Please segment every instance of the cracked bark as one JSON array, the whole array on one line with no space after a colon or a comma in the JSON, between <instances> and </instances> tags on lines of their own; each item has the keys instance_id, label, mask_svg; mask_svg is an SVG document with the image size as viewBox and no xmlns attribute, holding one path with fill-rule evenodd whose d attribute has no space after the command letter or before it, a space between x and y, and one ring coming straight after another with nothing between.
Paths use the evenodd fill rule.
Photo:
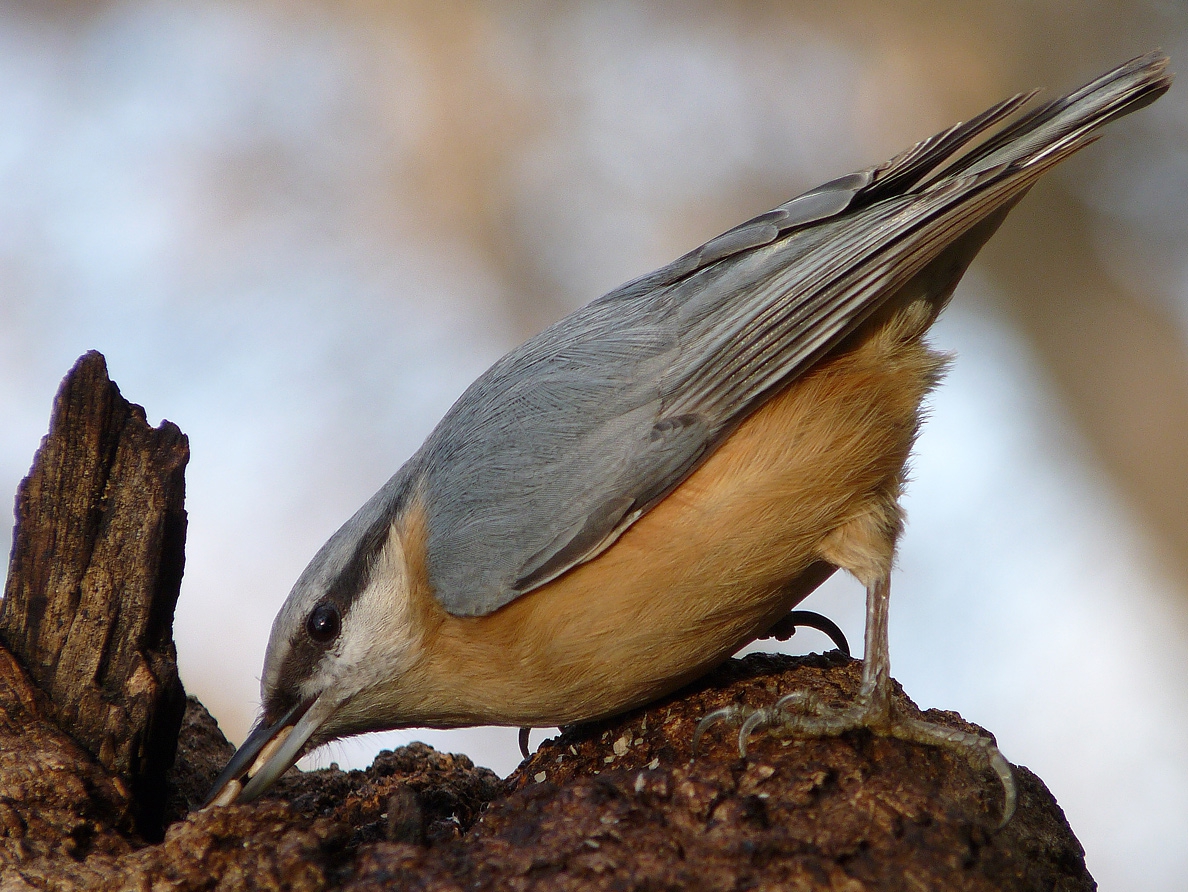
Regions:
<instances>
[{"instance_id":1,"label":"cracked bark","mask_svg":"<svg viewBox=\"0 0 1188 892\"><path fill-rule=\"evenodd\" d=\"M34 684L48 695L49 716L131 792L138 832L149 838L159 837L163 829L165 775L172 761L186 697L177 674L172 624L184 564L184 469L189 456L187 438L169 421L154 430L146 423L143 409L126 401L108 377L104 358L94 351L81 358L65 379L55 399L49 432L18 492L12 556L0 614L0 640L28 671Z\"/></svg>"}]
</instances>

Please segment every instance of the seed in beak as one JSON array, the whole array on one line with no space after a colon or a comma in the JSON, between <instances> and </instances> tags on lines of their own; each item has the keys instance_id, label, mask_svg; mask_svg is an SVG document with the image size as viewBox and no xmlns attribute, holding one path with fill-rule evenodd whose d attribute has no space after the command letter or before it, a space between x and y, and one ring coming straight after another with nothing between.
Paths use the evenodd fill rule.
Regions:
<instances>
[{"instance_id":1,"label":"seed in beak","mask_svg":"<svg viewBox=\"0 0 1188 892\"><path fill-rule=\"evenodd\" d=\"M247 778L251 778L269 761L272 756L283 744L295 726L289 725L284 727L263 747L247 773Z\"/></svg>"},{"instance_id":2,"label":"seed in beak","mask_svg":"<svg viewBox=\"0 0 1188 892\"><path fill-rule=\"evenodd\" d=\"M223 807L234 803L242 790L243 786L238 780L232 779L226 785L220 793L207 807Z\"/></svg>"}]
</instances>

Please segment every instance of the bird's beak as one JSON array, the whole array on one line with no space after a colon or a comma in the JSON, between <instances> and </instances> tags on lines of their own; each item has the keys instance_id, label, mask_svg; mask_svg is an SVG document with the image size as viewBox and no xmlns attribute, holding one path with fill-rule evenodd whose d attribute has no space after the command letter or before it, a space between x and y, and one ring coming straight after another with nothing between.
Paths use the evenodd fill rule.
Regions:
<instances>
[{"instance_id":1,"label":"bird's beak","mask_svg":"<svg viewBox=\"0 0 1188 892\"><path fill-rule=\"evenodd\" d=\"M216 781L203 807L250 802L266 791L299 758L303 746L334 710L334 705L325 698L316 697L298 703L271 724L260 721L232 757Z\"/></svg>"}]
</instances>

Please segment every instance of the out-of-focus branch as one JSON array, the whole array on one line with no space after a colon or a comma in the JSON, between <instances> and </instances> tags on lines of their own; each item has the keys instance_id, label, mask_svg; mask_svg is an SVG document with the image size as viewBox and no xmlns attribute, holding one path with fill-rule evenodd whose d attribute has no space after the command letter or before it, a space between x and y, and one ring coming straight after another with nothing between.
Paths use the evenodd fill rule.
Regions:
<instances>
[{"instance_id":1,"label":"out-of-focus branch","mask_svg":"<svg viewBox=\"0 0 1188 892\"><path fill-rule=\"evenodd\" d=\"M1159 300L1142 300L1111 277L1094 254L1089 229L1090 211L1057 183L1047 183L1021 204L984 253L1008 303L1009 311L1040 352L1067 405L1113 479L1154 532L1168 562L1188 591L1188 515L1182 508L1188 501L1188 474L1183 463L1188 452L1188 358L1174 321L1159 311Z\"/></svg>"}]
</instances>

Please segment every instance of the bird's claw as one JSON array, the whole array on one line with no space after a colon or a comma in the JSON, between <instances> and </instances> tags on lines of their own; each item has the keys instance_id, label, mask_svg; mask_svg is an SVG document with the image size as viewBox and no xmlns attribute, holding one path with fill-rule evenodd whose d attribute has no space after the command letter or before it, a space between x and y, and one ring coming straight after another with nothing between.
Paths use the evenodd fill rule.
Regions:
<instances>
[{"instance_id":1,"label":"bird's claw","mask_svg":"<svg viewBox=\"0 0 1188 892\"><path fill-rule=\"evenodd\" d=\"M720 722L741 722L738 743L740 758L746 758L747 752L746 742L749 737L759 726L779 724L782 718L791 717L787 712L787 706L795 702L803 704L807 710L817 712L821 707L815 695L805 692L795 692L781 698L773 706L765 708L754 708L739 704L723 707L712 711L702 718L695 729L692 742L692 753L695 758L700 748L700 742L710 727Z\"/></svg>"},{"instance_id":2,"label":"bird's claw","mask_svg":"<svg viewBox=\"0 0 1188 892\"><path fill-rule=\"evenodd\" d=\"M942 725L911 718L903 718L892 723L887 730L888 735L907 741L946 748L963 756L975 764L990 768L997 776L1003 788L1004 797L1002 815L995 829L1001 829L1009 822L1017 807L1018 792L1012 768L995 743L990 737L969 733Z\"/></svg>"},{"instance_id":3,"label":"bird's claw","mask_svg":"<svg viewBox=\"0 0 1188 892\"><path fill-rule=\"evenodd\" d=\"M747 755L747 742L754 731L761 727L778 725L794 732L803 724L802 719L808 716L821 718L824 708L815 694L809 692L799 691L783 696L770 707L756 709L750 712L741 725L738 738L738 746L740 757L745 759ZM799 707L797 712L789 711L792 706Z\"/></svg>"},{"instance_id":4,"label":"bird's claw","mask_svg":"<svg viewBox=\"0 0 1188 892\"><path fill-rule=\"evenodd\" d=\"M829 637L837 650L849 657L851 653L845 634L838 625L827 617L812 611L792 610L769 629L764 637L785 641L794 635L798 627L813 628Z\"/></svg>"},{"instance_id":5,"label":"bird's claw","mask_svg":"<svg viewBox=\"0 0 1188 892\"><path fill-rule=\"evenodd\" d=\"M701 740L707 730L719 721L731 722L738 721L749 715L752 710L748 707L736 704L711 711L700 720L694 731L691 747L692 756L696 758Z\"/></svg>"},{"instance_id":6,"label":"bird's claw","mask_svg":"<svg viewBox=\"0 0 1188 892\"><path fill-rule=\"evenodd\" d=\"M697 754L702 737L711 726L721 721L742 722L737 739L740 758L747 759L747 741L760 727L777 727L796 735L837 737L855 729L864 728L877 734L924 745L941 747L957 753L980 767L988 767L996 774L1003 788L1003 811L995 829L1000 829L1008 823L1017 806L1018 792L1011 767L991 738L917 719L892 716L887 704L879 702L879 698L860 696L853 705L843 708L826 707L812 692L798 691L782 697L769 707L753 708L738 704L715 710L704 717L695 729L692 746L693 756Z\"/></svg>"}]
</instances>

